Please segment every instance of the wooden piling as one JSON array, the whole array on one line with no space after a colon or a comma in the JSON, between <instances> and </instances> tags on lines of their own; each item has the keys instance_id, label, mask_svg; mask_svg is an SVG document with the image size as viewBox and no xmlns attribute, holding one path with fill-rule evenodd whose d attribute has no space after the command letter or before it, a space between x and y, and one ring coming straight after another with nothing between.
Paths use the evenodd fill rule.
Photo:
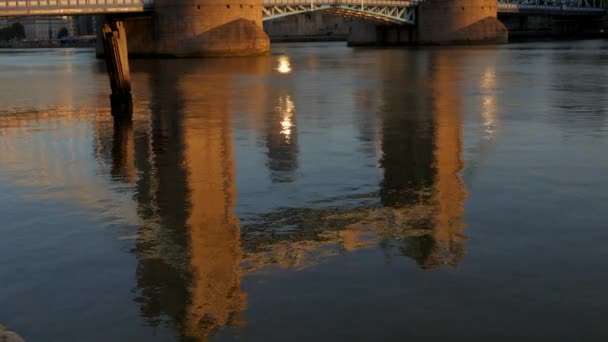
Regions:
<instances>
[{"instance_id":1,"label":"wooden piling","mask_svg":"<svg viewBox=\"0 0 608 342\"><path fill-rule=\"evenodd\" d=\"M104 54L112 92L111 98L112 116L131 116L132 108L131 84L128 55L126 31L122 20L110 20L104 24L102 30L103 34Z\"/></svg>"}]
</instances>

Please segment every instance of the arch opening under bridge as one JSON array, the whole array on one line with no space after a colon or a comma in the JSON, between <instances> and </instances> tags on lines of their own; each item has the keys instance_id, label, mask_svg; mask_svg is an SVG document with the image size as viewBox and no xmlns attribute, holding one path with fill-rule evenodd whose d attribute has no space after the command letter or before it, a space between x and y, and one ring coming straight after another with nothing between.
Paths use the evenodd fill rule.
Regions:
<instances>
[{"instance_id":1,"label":"arch opening under bridge","mask_svg":"<svg viewBox=\"0 0 608 342\"><path fill-rule=\"evenodd\" d=\"M263 21L267 21L304 13L320 11L335 15L369 21L381 24L415 25L415 7L419 1L415 0L311 0L263 0L262 6L263 16Z\"/></svg>"}]
</instances>

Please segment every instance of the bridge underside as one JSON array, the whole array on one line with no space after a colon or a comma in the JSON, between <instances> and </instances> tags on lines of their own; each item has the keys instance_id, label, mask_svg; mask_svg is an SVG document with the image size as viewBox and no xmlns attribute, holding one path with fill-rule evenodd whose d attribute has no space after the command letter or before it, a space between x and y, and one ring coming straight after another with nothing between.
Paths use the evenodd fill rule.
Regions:
<instances>
[{"instance_id":1,"label":"bridge underside","mask_svg":"<svg viewBox=\"0 0 608 342\"><path fill-rule=\"evenodd\" d=\"M404 24L415 25L415 7L410 6L380 5L374 5L348 4L344 3L336 4L313 4L309 3L305 5L284 5L278 4L268 5L264 4L262 9L263 11L263 21L267 21L298 14L319 11L340 16L354 18L360 20L369 21L380 24L389 24L402 25Z\"/></svg>"},{"instance_id":2,"label":"bridge underside","mask_svg":"<svg viewBox=\"0 0 608 342\"><path fill-rule=\"evenodd\" d=\"M606 9L604 0L570 1L571 2L545 1L501 0L498 4L498 14L529 14L540 15L563 16L570 16L574 15L581 16L600 16L606 14Z\"/></svg>"}]
</instances>

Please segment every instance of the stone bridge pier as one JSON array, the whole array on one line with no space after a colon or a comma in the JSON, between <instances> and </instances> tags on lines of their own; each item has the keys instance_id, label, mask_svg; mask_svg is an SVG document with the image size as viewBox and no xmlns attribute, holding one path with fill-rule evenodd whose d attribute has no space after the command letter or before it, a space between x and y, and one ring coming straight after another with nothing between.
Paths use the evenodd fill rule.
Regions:
<instances>
[{"instance_id":1,"label":"stone bridge pier","mask_svg":"<svg viewBox=\"0 0 608 342\"><path fill-rule=\"evenodd\" d=\"M488 43L506 43L508 39L508 32L504 25L497 19L497 0L426 0L417 7L415 26L379 25L361 22L354 23L349 38L349 45L393 45L416 44L465 44Z\"/></svg>"},{"instance_id":2,"label":"stone bridge pier","mask_svg":"<svg viewBox=\"0 0 608 342\"><path fill-rule=\"evenodd\" d=\"M127 33L129 55L142 57L151 56L184 57L239 56L266 54L269 50L269 40L262 26L262 5L261 0L241 0L237 1L229 0L154 0L154 11L137 17L127 17L122 19ZM98 45L98 55L102 51Z\"/></svg>"}]
</instances>

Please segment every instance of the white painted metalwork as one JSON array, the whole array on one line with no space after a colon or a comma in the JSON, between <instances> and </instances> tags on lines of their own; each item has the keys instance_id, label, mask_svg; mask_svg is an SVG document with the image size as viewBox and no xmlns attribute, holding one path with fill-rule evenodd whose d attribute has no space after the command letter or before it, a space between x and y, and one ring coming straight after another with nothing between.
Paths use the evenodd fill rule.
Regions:
<instances>
[{"instance_id":1,"label":"white painted metalwork","mask_svg":"<svg viewBox=\"0 0 608 342\"><path fill-rule=\"evenodd\" d=\"M315 11L323 11L343 16L352 17L378 22L397 24L415 24L415 7L419 1L417 0L263 0L263 21L271 20L291 15Z\"/></svg>"},{"instance_id":2,"label":"white painted metalwork","mask_svg":"<svg viewBox=\"0 0 608 342\"><path fill-rule=\"evenodd\" d=\"M263 0L263 21L271 20L291 15L315 11L324 11L339 15L355 17L368 20L397 24L415 24L415 7L425 0ZM498 0L498 12L505 13L535 13L542 14L599 15L604 14L608 5L608 0Z\"/></svg>"},{"instance_id":3,"label":"white painted metalwork","mask_svg":"<svg viewBox=\"0 0 608 342\"><path fill-rule=\"evenodd\" d=\"M0 0L0 16L16 16L73 15L84 14L107 13L136 12L140 12L152 8L153 4L153 0Z\"/></svg>"}]
</instances>

